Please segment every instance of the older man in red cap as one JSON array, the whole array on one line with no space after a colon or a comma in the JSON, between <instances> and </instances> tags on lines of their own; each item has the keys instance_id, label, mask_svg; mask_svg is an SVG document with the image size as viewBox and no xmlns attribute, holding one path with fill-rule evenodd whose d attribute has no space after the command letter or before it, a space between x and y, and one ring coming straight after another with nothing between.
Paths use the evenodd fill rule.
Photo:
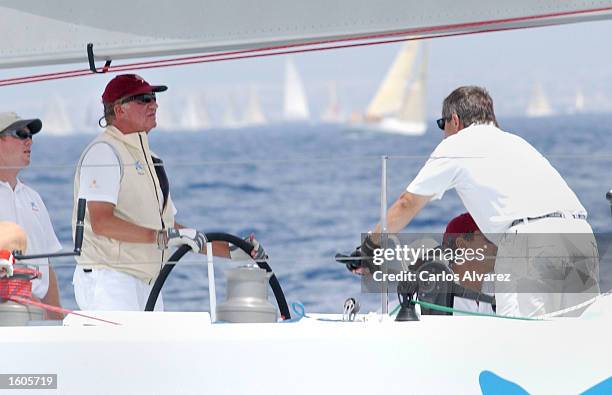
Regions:
<instances>
[{"instance_id":1,"label":"older man in red cap","mask_svg":"<svg viewBox=\"0 0 612 395\"><path fill-rule=\"evenodd\" d=\"M168 90L165 85L152 85L136 74L125 74L113 78L107 85L102 97L106 128L85 150L78 163L74 184L75 208L72 213L75 219L77 198L87 198L83 247L73 279L76 300L80 308L86 310L143 310L152 286L169 254L169 247L188 245L193 251L204 252L206 239L200 231L183 227L175 221L176 210L170 197L168 180L161 161L149 148L148 134L156 125L156 94ZM230 253L228 244L214 242L213 253L219 256L235 258L241 254ZM258 245L253 255L259 259L266 255ZM155 309L163 309L161 297Z\"/></svg>"},{"instance_id":2,"label":"older man in red cap","mask_svg":"<svg viewBox=\"0 0 612 395\"><path fill-rule=\"evenodd\" d=\"M483 251L483 255L473 255L466 257L457 253L453 256L462 256L461 260L457 259L449 264L454 272L459 275L460 284L474 291L490 294L494 293L493 282L483 281L473 274L484 274L493 272L497 249L496 245L489 241L480 230L472 217L469 213L463 213L452 219L447 225L443 238L443 248L448 248L456 252L462 250ZM491 304L455 296L454 301L454 308L459 310L474 311L486 313L494 313ZM483 259L478 259L483 256Z\"/></svg>"}]
</instances>

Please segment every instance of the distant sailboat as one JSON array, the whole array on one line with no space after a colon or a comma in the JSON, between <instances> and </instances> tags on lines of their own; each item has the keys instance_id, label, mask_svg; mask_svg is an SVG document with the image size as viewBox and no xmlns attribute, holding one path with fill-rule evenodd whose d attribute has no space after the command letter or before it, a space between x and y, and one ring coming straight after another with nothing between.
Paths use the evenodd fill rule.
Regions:
<instances>
[{"instance_id":1,"label":"distant sailboat","mask_svg":"<svg viewBox=\"0 0 612 395\"><path fill-rule=\"evenodd\" d=\"M250 91L249 99L243 121L244 126L259 126L265 124L267 121L262 109L258 94L256 88L252 87Z\"/></svg>"},{"instance_id":2,"label":"distant sailboat","mask_svg":"<svg viewBox=\"0 0 612 395\"><path fill-rule=\"evenodd\" d=\"M210 128L210 120L205 101L202 95L192 94L186 98L185 108L180 121L180 129L187 131L201 131Z\"/></svg>"},{"instance_id":3,"label":"distant sailboat","mask_svg":"<svg viewBox=\"0 0 612 395\"><path fill-rule=\"evenodd\" d=\"M168 131L172 132L176 131L180 129L180 125L174 112L167 102L160 103L159 95L158 97L158 107L156 111L156 129L160 131Z\"/></svg>"},{"instance_id":4,"label":"distant sailboat","mask_svg":"<svg viewBox=\"0 0 612 395\"><path fill-rule=\"evenodd\" d=\"M331 81L329 85L328 96L329 97L327 106L325 110L321 116L321 121L328 123L339 123L343 122L343 116L338 97L337 90L337 85L335 81Z\"/></svg>"},{"instance_id":5,"label":"distant sailboat","mask_svg":"<svg viewBox=\"0 0 612 395\"><path fill-rule=\"evenodd\" d=\"M584 111L585 105L585 99L583 94L581 90L579 90L581 89L577 90L574 102L574 112L577 113L581 113Z\"/></svg>"},{"instance_id":6,"label":"distant sailboat","mask_svg":"<svg viewBox=\"0 0 612 395\"><path fill-rule=\"evenodd\" d=\"M537 83L534 87L527 109L526 114L530 118L551 116L553 112L547 97L544 91L543 87L541 83Z\"/></svg>"},{"instance_id":7,"label":"distant sailboat","mask_svg":"<svg viewBox=\"0 0 612 395\"><path fill-rule=\"evenodd\" d=\"M239 128L241 125L236 115L236 107L235 102L233 96L230 96L223 116L223 121L222 126L223 128L234 129Z\"/></svg>"},{"instance_id":8,"label":"distant sailboat","mask_svg":"<svg viewBox=\"0 0 612 395\"><path fill-rule=\"evenodd\" d=\"M353 126L370 130L408 135L422 135L426 132L425 108L425 101L428 55L425 46L421 52L419 69L415 79L409 84L419 47L419 42L409 42L403 45L395 60L368 107L365 115L354 116L352 120Z\"/></svg>"},{"instance_id":9,"label":"distant sailboat","mask_svg":"<svg viewBox=\"0 0 612 395\"><path fill-rule=\"evenodd\" d=\"M47 134L59 136L64 135L68 135L74 132L73 124L66 110L65 103L59 96L55 96L52 100L50 106L42 119L43 125L43 131Z\"/></svg>"},{"instance_id":10,"label":"distant sailboat","mask_svg":"<svg viewBox=\"0 0 612 395\"><path fill-rule=\"evenodd\" d=\"M309 119L310 115L304 87L298 72L291 58L287 58L285 65L284 103L284 120L289 121L305 121Z\"/></svg>"}]
</instances>

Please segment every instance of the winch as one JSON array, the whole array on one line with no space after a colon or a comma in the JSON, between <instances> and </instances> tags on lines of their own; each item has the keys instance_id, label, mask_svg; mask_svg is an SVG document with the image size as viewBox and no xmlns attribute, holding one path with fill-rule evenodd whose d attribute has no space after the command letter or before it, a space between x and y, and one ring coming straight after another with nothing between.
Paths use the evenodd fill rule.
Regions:
<instances>
[{"instance_id":1,"label":"winch","mask_svg":"<svg viewBox=\"0 0 612 395\"><path fill-rule=\"evenodd\" d=\"M252 323L277 322L277 315L275 306L270 303L267 298L268 283L272 273L253 265L248 265L242 267L227 269L225 273L227 280L227 300L217 306L216 313L218 320L226 322L241 323Z\"/></svg>"},{"instance_id":2,"label":"winch","mask_svg":"<svg viewBox=\"0 0 612 395\"><path fill-rule=\"evenodd\" d=\"M44 310L35 306L21 304L9 299L14 296L27 299L31 299L32 285L31 280L41 277L41 273L36 269L28 267L15 267L12 276L0 278L0 326L25 326L30 321L42 320L44 316Z\"/></svg>"}]
</instances>

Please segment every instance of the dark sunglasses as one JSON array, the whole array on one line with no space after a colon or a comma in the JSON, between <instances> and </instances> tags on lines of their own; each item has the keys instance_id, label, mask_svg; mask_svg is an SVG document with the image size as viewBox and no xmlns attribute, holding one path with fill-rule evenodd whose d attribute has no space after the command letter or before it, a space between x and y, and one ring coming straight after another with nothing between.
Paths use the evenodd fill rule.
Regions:
<instances>
[{"instance_id":1,"label":"dark sunglasses","mask_svg":"<svg viewBox=\"0 0 612 395\"><path fill-rule=\"evenodd\" d=\"M33 135L33 134L28 131L29 130L22 129L18 129L20 130L7 130L0 133L0 137L5 136L11 136L19 139L20 140L32 139Z\"/></svg>"},{"instance_id":2,"label":"dark sunglasses","mask_svg":"<svg viewBox=\"0 0 612 395\"><path fill-rule=\"evenodd\" d=\"M442 130L444 130L446 121L446 118L440 118L436 120L437 126Z\"/></svg>"},{"instance_id":3,"label":"dark sunglasses","mask_svg":"<svg viewBox=\"0 0 612 395\"><path fill-rule=\"evenodd\" d=\"M120 103L123 104L134 101L138 102L140 104L148 104L152 102L156 102L156 97L155 93L144 93L146 94L141 94L127 97L123 99L122 99Z\"/></svg>"}]
</instances>

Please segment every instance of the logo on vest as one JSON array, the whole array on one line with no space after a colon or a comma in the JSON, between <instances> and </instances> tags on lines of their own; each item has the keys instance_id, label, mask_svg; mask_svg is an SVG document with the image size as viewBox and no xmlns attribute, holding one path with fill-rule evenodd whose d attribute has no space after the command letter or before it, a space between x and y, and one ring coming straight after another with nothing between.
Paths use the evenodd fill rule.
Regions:
<instances>
[{"instance_id":1,"label":"logo on vest","mask_svg":"<svg viewBox=\"0 0 612 395\"><path fill-rule=\"evenodd\" d=\"M146 174L145 173L143 164L139 161L136 161L135 164L135 168L138 173L138 174L142 175Z\"/></svg>"},{"instance_id":2,"label":"logo on vest","mask_svg":"<svg viewBox=\"0 0 612 395\"><path fill-rule=\"evenodd\" d=\"M32 211L37 212L39 211L39 209L35 202L31 202L31 207Z\"/></svg>"}]
</instances>

